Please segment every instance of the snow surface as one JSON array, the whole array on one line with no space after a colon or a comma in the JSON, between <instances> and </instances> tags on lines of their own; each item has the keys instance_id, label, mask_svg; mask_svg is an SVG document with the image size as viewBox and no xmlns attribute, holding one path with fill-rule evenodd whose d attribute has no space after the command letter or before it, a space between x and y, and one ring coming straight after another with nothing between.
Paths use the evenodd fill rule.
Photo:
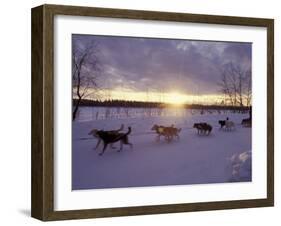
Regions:
<instances>
[{"instance_id":1,"label":"snow surface","mask_svg":"<svg viewBox=\"0 0 281 226\"><path fill-rule=\"evenodd\" d=\"M203 115L197 110L174 109L164 109L160 113L158 109L128 109L116 109L96 108L82 107L77 121L73 122L72 169L72 190L83 189L112 188L150 186L196 184L251 181L251 128L245 128L240 125L242 119L247 118L248 114L233 113L229 112L205 111ZM103 156L97 155L101 151L102 145L94 151L97 140L87 134L92 128L108 130L118 129L121 124L125 124L124 131L127 131L128 126L132 126L132 132L129 136L129 140L133 145L133 149L126 145L123 146L123 151L119 152L108 147ZM159 143L155 140L156 135L150 128L155 124L168 126L172 124L176 127L181 128L180 139L168 143L162 137ZM212 132L209 136L199 135L192 127L194 122L207 122L213 126ZM232 131L224 131L219 128L218 120L223 120L227 117L236 123L236 129ZM119 148L119 143L115 143L114 147Z\"/></svg>"},{"instance_id":2,"label":"snow surface","mask_svg":"<svg viewBox=\"0 0 281 226\"><path fill-rule=\"evenodd\" d=\"M251 167L252 161L252 153L251 151L247 151L239 154L234 154L230 159L231 162L232 176L230 180L234 182L237 181L249 181L250 177L251 179L252 171L252 165Z\"/></svg>"}]
</instances>

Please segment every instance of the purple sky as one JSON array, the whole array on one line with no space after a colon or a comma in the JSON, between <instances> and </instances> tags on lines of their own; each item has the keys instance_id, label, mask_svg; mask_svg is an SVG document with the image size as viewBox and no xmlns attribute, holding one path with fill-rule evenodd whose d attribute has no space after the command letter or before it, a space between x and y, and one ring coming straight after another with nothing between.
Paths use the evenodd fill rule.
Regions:
<instances>
[{"instance_id":1,"label":"purple sky","mask_svg":"<svg viewBox=\"0 0 281 226\"><path fill-rule=\"evenodd\" d=\"M220 79L220 72L224 64L231 62L243 68L249 69L251 66L251 51L252 53L251 43L222 42L206 41L199 41L164 39L140 38L109 36L79 35L74 34L71 39L83 50L88 44L94 41L98 46L99 51L98 56L103 68L101 75L99 76L98 83L101 88L119 89L119 88L143 92L147 91L166 92L174 90L187 94L219 94L219 89L217 84Z\"/></svg>"}]
</instances>

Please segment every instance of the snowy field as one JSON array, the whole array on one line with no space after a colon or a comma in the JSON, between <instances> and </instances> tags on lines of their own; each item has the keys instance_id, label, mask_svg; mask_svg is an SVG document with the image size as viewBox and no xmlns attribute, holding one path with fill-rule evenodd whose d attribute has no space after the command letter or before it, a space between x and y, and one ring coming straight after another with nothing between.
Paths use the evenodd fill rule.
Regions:
<instances>
[{"instance_id":1,"label":"snowy field","mask_svg":"<svg viewBox=\"0 0 281 226\"><path fill-rule=\"evenodd\" d=\"M196 184L232 182L251 181L251 128L242 127L240 123L243 118L248 118L249 114L234 113L227 111L204 111L202 115L200 110L175 109L139 109L133 108L125 109L121 108L81 107L77 121L73 122L72 170L72 190L83 189L112 188L150 186ZM120 128L121 123L125 125L124 133L128 126L132 126L132 132L129 136L129 140L133 145L133 149L126 145L123 146L123 151L119 152L109 146L102 157L97 154L101 152L102 144L98 149L94 150L97 140L87 134L94 128L98 129L111 130ZM176 139L169 143L162 138L160 142L156 142L156 135L150 128L155 124L169 126L173 123L176 128L182 128L179 141ZM195 122L206 122L214 126L210 136L199 135L192 127ZM218 120L225 120L227 116L236 123L236 129L232 131L219 130ZM119 148L119 142L113 145Z\"/></svg>"}]
</instances>

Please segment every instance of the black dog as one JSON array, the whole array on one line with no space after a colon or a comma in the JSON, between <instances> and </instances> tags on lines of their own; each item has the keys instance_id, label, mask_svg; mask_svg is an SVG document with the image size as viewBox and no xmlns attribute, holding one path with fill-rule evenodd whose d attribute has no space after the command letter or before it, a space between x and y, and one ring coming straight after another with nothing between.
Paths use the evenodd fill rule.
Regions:
<instances>
[{"instance_id":1,"label":"black dog","mask_svg":"<svg viewBox=\"0 0 281 226\"><path fill-rule=\"evenodd\" d=\"M123 146L123 144L130 145L132 149L132 145L133 144L129 143L128 136L131 132L131 127L128 127L128 132L126 133L109 133L106 131L101 130L97 130L94 136L100 138L103 142L104 145L103 148L102 152L98 155L103 155L106 149L108 144L111 144L120 141L120 149L117 151L119 152L122 150Z\"/></svg>"},{"instance_id":2,"label":"black dog","mask_svg":"<svg viewBox=\"0 0 281 226\"><path fill-rule=\"evenodd\" d=\"M197 134L200 134L201 132L202 126L201 128L201 123L194 123L193 128L196 128L197 130Z\"/></svg>"},{"instance_id":3,"label":"black dog","mask_svg":"<svg viewBox=\"0 0 281 226\"><path fill-rule=\"evenodd\" d=\"M208 135L210 134L212 130L212 126L206 123L194 123L193 128L196 128L197 129L197 133L199 134L203 134Z\"/></svg>"},{"instance_id":4,"label":"black dog","mask_svg":"<svg viewBox=\"0 0 281 226\"><path fill-rule=\"evenodd\" d=\"M88 134L88 135L92 135L97 138L98 138L98 141L95 148L96 150L101 142L101 138L99 138L96 134L98 130L96 129L92 129ZM102 130L105 132L109 134L117 134L124 129L124 124L121 124L121 127L119 129L115 130L108 130L106 131ZM110 145L113 150L115 147L114 148L112 142Z\"/></svg>"},{"instance_id":5,"label":"black dog","mask_svg":"<svg viewBox=\"0 0 281 226\"><path fill-rule=\"evenodd\" d=\"M241 123L242 125L246 127L250 127L252 123L252 122L251 118L245 118L247 119L243 119Z\"/></svg>"},{"instance_id":6,"label":"black dog","mask_svg":"<svg viewBox=\"0 0 281 226\"><path fill-rule=\"evenodd\" d=\"M222 129L226 124L226 120L219 120L218 123L219 123L221 127L219 128Z\"/></svg>"}]
</instances>

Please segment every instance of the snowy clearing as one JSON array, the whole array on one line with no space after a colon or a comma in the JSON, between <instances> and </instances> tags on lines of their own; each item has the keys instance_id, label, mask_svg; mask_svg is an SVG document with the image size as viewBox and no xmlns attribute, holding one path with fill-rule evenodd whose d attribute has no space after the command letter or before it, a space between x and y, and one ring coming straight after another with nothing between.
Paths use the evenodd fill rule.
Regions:
<instances>
[{"instance_id":1,"label":"snowy clearing","mask_svg":"<svg viewBox=\"0 0 281 226\"><path fill-rule=\"evenodd\" d=\"M242 119L248 117L248 113L244 114L212 111L201 114L197 111L173 109L163 113L158 111L147 114L145 109L129 109L135 114L115 115L105 118L106 113L102 114L96 119L97 112L91 111L89 116L89 108L81 108L80 120L73 123L72 140L72 190L83 189L112 188L150 186L196 184L251 181L251 128L245 128L240 125ZM108 130L118 129L122 123L126 132L129 125L132 127L132 132L129 136L129 140L133 145L133 149L124 144L123 151L119 152L108 147L103 156L98 155L101 151L102 145L99 146L98 150L94 150L97 140L87 134L94 128ZM169 143L162 138L159 143L155 140L156 135L150 128L155 124L169 126L173 123L176 128L182 128L180 135L180 140L174 140ZM206 122L214 126L210 136L199 135L192 127L194 122ZM232 131L219 130L218 120L223 120L228 117L235 122L236 128ZM106 112L105 108L100 108L99 112ZM119 149L119 141L113 145Z\"/></svg>"}]
</instances>

